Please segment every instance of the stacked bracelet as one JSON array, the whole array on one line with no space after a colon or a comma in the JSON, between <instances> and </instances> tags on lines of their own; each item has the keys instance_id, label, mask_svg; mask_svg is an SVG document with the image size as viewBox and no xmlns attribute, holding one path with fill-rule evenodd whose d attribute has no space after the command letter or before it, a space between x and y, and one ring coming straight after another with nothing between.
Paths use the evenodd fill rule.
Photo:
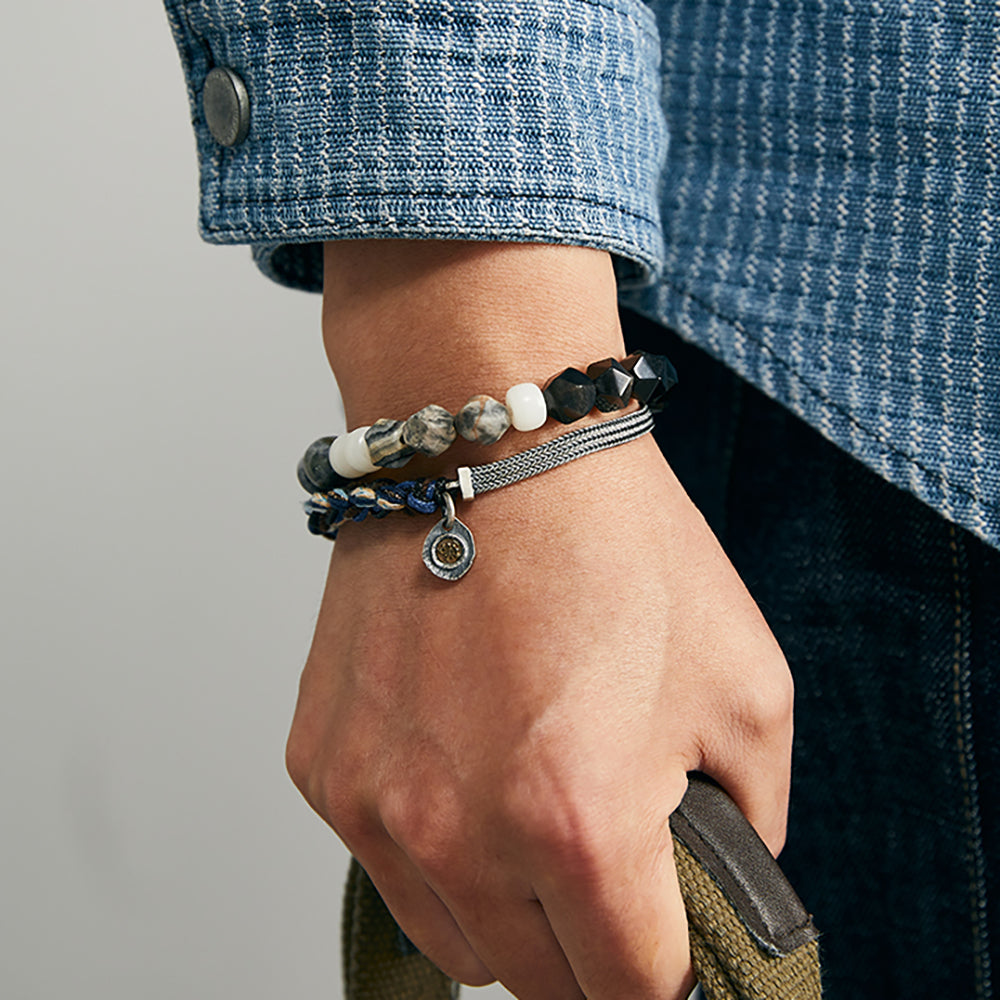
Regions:
<instances>
[{"instance_id":1,"label":"stacked bracelet","mask_svg":"<svg viewBox=\"0 0 1000 1000\"><path fill-rule=\"evenodd\" d=\"M635 440L652 430L653 420L649 407L644 405L634 412L594 425L578 429L521 453L481 466L458 468L455 481L443 478L402 482L379 480L347 490L339 487L326 493L315 493L304 504L311 532L333 539L346 521L363 521L370 516L380 519L396 511L442 516L429 533L423 545L423 561L429 570L442 579L457 580L469 570L475 557L475 544L470 529L455 516L454 493L464 500L472 500L479 494L511 485L590 454Z\"/></svg>"},{"instance_id":2,"label":"stacked bracelet","mask_svg":"<svg viewBox=\"0 0 1000 1000\"><path fill-rule=\"evenodd\" d=\"M309 493L327 493L380 469L401 468L416 454L440 456L459 436L486 445L497 443L511 426L520 431L536 430L550 417L567 424L582 418L594 408L606 413L623 408L633 399L655 412L663 408L668 392L677 381L677 374L667 358L638 350L620 362L610 358L593 363L583 372L569 367L548 381L543 390L533 383L519 383L507 391L504 404L486 394L475 395L454 415L444 408L431 403L404 421L384 418L340 436L323 437L311 444L298 464L298 479Z\"/></svg>"}]
</instances>

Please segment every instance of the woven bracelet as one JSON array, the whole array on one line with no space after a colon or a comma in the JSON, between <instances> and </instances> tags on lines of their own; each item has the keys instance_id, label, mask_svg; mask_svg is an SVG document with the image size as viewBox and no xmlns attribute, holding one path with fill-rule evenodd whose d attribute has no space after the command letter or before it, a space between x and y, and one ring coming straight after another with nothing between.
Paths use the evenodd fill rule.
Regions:
<instances>
[{"instance_id":1,"label":"woven bracelet","mask_svg":"<svg viewBox=\"0 0 1000 1000\"><path fill-rule=\"evenodd\" d=\"M440 520L425 538L422 560L432 573L445 580L457 580L469 570L475 557L475 544L470 529L455 516L455 492L463 500L470 501L480 494L511 485L587 455L637 439L653 429L653 417L650 408L644 405L632 413L568 433L521 453L485 465L458 468L455 479L441 478L399 482L379 480L349 489L338 487L325 493L314 493L304 504L310 532L333 539L346 521L360 522L370 517L380 519L394 512L440 515Z\"/></svg>"}]
</instances>

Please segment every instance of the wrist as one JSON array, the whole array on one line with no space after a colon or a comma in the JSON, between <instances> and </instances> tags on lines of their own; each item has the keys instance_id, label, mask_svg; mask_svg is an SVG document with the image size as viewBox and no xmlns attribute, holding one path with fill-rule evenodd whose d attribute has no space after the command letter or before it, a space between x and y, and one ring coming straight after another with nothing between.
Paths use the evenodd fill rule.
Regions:
<instances>
[{"instance_id":1,"label":"wrist","mask_svg":"<svg viewBox=\"0 0 1000 1000\"><path fill-rule=\"evenodd\" d=\"M327 244L323 327L327 353L343 397L348 426L367 424L380 417L404 418L432 401L454 413L472 394L485 393L502 401L509 386L526 380L541 385L566 367L582 368L603 357L621 357L624 353L611 260L605 252L581 247L441 241L368 240Z\"/></svg>"}]
</instances>

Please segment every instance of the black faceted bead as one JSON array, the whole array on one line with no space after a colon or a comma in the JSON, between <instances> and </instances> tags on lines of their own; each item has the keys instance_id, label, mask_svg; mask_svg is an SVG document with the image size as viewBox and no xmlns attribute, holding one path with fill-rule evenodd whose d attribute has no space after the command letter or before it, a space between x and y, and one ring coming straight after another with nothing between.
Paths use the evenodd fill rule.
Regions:
<instances>
[{"instance_id":1,"label":"black faceted bead","mask_svg":"<svg viewBox=\"0 0 1000 1000\"><path fill-rule=\"evenodd\" d=\"M543 392L549 416L565 424L578 420L587 414L595 406L597 391L592 380L584 373L572 368L568 368L548 382Z\"/></svg>"},{"instance_id":2,"label":"black faceted bead","mask_svg":"<svg viewBox=\"0 0 1000 1000\"><path fill-rule=\"evenodd\" d=\"M635 379L616 359L608 358L589 365L585 374L594 382L596 393L596 406L599 411L608 412L624 408L631 398Z\"/></svg>"},{"instance_id":3,"label":"black faceted bead","mask_svg":"<svg viewBox=\"0 0 1000 1000\"><path fill-rule=\"evenodd\" d=\"M648 406L651 411L658 412L664 408L668 391L678 382L677 373L670 361L664 356L637 350L622 361L623 367L634 375L633 397Z\"/></svg>"},{"instance_id":4,"label":"black faceted bead","mask_svg":"<svg viewBox=\"0 0 1000 1000\"><path fill-rule=\"evenodd\" d=\"M321 438L311 444L300 461L298 467L298 478L300 483L307 492L328 492L348 481L336 473L330 464L329 457L329 450L334 438L330 436Z\"/></svg>"}]
</instances>

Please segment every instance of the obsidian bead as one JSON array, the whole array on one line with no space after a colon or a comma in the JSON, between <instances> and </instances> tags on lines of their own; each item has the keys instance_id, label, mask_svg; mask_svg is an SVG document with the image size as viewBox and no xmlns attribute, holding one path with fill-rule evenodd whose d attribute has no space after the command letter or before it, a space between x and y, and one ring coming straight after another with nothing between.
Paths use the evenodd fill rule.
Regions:
<instances>
[{"instance_id":1,"label":"obsidian bead","mask_svg":"<svg viewBox=\"0 0 1000 1000\"><path fill-rule=\"evenodd\" d=\"M307 449L299 463L297 472L300 484L309 492L328 492L338 486L342 486L348 481L334 471L329 460L329 450L334 438L330 436L321 438L313 442Z\"/></svg>"},{"instance_id":2,"label":"obsidian bead","mask_svg":"<svg viewBox=\"0 0 1000 1000\"><path fill-rule=\"evenodd\" d=\"M634 376L633 397L648 406L651 411L658 412L664 408L668 392L678 381L677 373L670 361L664 356L637 350L622 361L622 366Z\"/></svg>"},{"instance_id":3,"label":"obsidian bead","mask_svg":"<svg viewBox=\"0 0 1000 1000\"><path fill-rule=\"evenodd\" d=\"M587 369L586 374L594 383L596 391L596 408L604 413L624 408L631 398L635 377L623 367L621 363L611 357L591 364Z\"/></svg>"},{"instance_id":4,"label":"obsidian bead","mask_svg":"<svg viewBox=\"0 0 1000 1000\"><path fill-rule=\"evenodd\" d=\"M548 415L565 424L578 420L588 413L595 405L597 391L592 380L584 373L572 368L567 368L548 383L543 392Z\"/></svg>"}]
</instances>

